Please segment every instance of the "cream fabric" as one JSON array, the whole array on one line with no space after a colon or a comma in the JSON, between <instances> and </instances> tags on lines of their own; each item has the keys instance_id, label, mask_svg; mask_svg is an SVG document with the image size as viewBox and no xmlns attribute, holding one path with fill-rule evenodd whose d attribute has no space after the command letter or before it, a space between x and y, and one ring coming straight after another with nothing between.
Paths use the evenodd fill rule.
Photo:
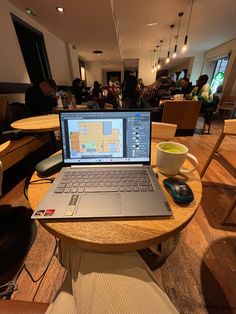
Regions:
<instances>
[{"instance_id":1,"label":"cream fabric","mask_svg":"<svg viewBox=\"0 0 236 314\"><path fill-rule=\"evenodd\" d=\"M156 314L173 314L178 312L168 297L158 286L151 272L137 252L121 254L105 254L82 250L76 247L72 247L65 243L61 243L60 252L60 257L62 265L68 270L67 276L57 297L47 310L47 314L57 313L58 314L72 314L76 313L83 314L120 314L141 313Z\"/></svg>"}]
</instances>

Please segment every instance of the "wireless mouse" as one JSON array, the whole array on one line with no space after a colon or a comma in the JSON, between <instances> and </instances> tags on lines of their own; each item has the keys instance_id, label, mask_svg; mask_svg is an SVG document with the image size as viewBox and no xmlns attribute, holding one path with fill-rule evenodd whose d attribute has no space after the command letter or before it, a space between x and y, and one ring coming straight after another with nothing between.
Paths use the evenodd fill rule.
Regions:
<instances>
[{"instance_id":1,"label":"wireless mouse","mask_svg":"<svg viewBox=\"0 0 236 314\"><path fill-rule=\"evenodd\" d=\"M185 204L187 204L193 201L194 197L193 193L191 189L188 184L184 181L173 177L169 177L171 178L164 179L163 182L164 185L170 194L173 199L176 203Z\"/></svg>"}]
</instances>

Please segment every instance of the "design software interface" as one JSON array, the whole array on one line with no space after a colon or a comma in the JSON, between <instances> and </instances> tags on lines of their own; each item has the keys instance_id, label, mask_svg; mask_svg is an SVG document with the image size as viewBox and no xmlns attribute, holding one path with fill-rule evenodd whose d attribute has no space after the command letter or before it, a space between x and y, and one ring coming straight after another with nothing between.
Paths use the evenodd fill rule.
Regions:
<instances>
[{"instance_id":1,"label":"design software interface","mask_svg":"<svg viewBox=\"0 0 236 314\"><path fill-rule=\"evenodd\" d=\"M111 111L103 112L90 111L84 112L77 112L70 111L60 113L64 162L67 163L100 163L131 162L149 162L150 156L150 130L151 126L150 117L150 112Z\"/></svg>"}]
</instances>

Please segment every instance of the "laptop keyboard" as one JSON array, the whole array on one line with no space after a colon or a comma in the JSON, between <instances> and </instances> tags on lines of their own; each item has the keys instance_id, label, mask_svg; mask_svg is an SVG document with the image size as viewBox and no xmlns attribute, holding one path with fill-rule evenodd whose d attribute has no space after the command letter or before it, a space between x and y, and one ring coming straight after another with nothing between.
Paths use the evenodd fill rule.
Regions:
<instances>
[{"instance_id":1,"label":"laptop keyboard","mask_svg":"<svg viewBox=\"0 0 236 314\"><path fill-rule=\"evenodd\" d=\"M154 191L152 183L147 170L129 170L131 169L123 170L84 170L80 170L70 169L65 172L61 180L57 186L54 192L57 193L84 193L101 192L125 192Z\"/></svg>"}]
</instances>

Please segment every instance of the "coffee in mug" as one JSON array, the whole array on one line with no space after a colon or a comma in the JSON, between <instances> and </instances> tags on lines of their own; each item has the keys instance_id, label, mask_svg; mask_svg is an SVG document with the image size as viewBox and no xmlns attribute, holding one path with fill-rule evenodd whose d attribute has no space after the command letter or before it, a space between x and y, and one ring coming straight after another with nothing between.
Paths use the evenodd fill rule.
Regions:
<instances>
[{"instance_id":1,"label":"coffee in mug","mask_svg":"<svg viewBox=\"0 0 236 314\"><path fill-rule=\"evenodd\" d=\"M198 165L198 161L196 157L188 152L188 148L184 145L176 142L160 142L157 146L157 165L159 169L160 172L166 175L173 176L179 173L190 173L194 171L197 167ZM181 168L186 158L188 158L192 161L194 165L192 169L183 169Z\"/></svg>"}]
</instances>

